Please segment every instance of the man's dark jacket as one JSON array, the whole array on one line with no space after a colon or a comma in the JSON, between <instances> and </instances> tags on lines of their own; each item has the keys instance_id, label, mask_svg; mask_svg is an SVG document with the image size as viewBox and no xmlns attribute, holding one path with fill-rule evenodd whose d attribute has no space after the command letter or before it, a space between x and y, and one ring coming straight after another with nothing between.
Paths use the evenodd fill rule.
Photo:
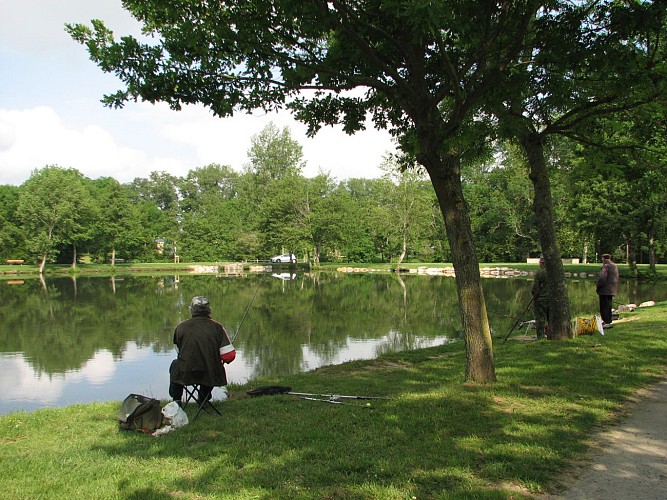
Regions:
<instances>
[{"instance_id":1,"label":"man's dark jacket","mask_svg":"<svg viewBox=\"0 0 667 500\"><path fill-rule=\"evenodd\" d=\"M223 386L227 384L225 368L220 360L220 348L231 344L223 325L207 316L194 316L193 318L183 321L176 327L173 340L178 348L178 357L172 364L170 368L171 381L183 385L202 384L209 387Z\"/></svg>"},{"instance_id":2,"label":"man's dark jacket","mask_svg":"<svg viewBox=\"0 0 667 500\"><path fill-rule=\"evenodd\" d=\"M536 303L545 304L549 304L549 298L548 287L547 278L548 280L546 269L540 268L536 273L534 282L532 288L531 293Z\"/></svg>"},{"instance_id":3,"label":"man's dark jacket","mask_svg":"<svg viewBox=\"0 0 667 500\"><path fill-rule=\"evenodd\" d=\"M604 264L600 272L596 285L596 291L598 295L613 296L617 296L617 287L619 279L618 267L612 261L608 260Z\"/></svg>"}]
</instances>

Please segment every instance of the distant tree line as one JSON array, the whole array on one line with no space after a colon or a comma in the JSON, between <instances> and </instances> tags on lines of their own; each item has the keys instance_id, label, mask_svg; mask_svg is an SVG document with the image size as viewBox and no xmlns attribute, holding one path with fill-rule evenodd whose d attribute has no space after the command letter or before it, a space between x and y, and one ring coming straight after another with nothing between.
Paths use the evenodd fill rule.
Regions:
<instances>
[{"instance_id":1,"label":"distant tree line","mask_svg":"<svg viewBox=\"0 0 667 500\"><path fill-rule=\"evenodd\" d=\"M304 164L301 144L293 140L287 128L281 130L271 124L252 139L247 163L240 173L230 167L213 164L191 170L184 178L157 171L123 185L111 177L88 179L75 169L49 166L34 170L30 178L20 186L0 185L0 257L38 263L70 263L75 266L85 253L93 262L134 261L153 262L173 260L176 254L184 262L264 260L275 254L290 251L313 264L325 262L450 262L450 255L442 216L430 181L418 168L402 170L389 157L385 158L383 178L337 180L326 172L309 179L302 175ZM602 245L613 249L617 260L632 263L653 263L667 259L664 241L667 225L665 159L659 148L638 150L595 149L562 139L550 142L548 154L557 230L563 256L596 261ZM505 143L489 153L488 157L467 165L463 173L465 195L469 204L477 252L482 262L518 262L541 253L532 206L533 188L525 159L517 148Z\"/></svg>"}]
</instances>

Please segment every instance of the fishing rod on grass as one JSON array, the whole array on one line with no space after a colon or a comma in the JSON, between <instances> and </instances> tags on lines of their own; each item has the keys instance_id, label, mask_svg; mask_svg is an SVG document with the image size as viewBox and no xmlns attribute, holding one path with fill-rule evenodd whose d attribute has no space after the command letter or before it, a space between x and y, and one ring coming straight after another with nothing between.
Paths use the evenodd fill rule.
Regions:
<instances>
[{"instance_id":1,"label":"fishing rod on grass","mask_svg":"<svg viewBox=\"0 0 667 500\"><path fill-rule=\"evenodd\" d=\"M345 400L388 400L393 399L388 397L351 395L331 394L323 394L299 392L292 392L291 387L275 385L271 386L259 387L246 392L246 394L252 397L271 395L285 394L299 397L304 400L315 401L334 404L351 404L354 406L360 406L350 403ZM372 406L367 402L365 408Z\"/></svg>"},{"instance_id":2,"label":"fishing rod on grass","mask_svg":"<svg viewBox=\"0 0 667 500\"><path fill-rule=\"evenodd\" d=\"M256 296L260 287L261 286L258 286L255 291L247 307L235 332L231 340L232 344L235 340L243 323Z\"/></svg>"},{"instance_id":3,"label":"fishing rod on grass","mask_svg":"<svg viewBox=\"0 0 667 500\"><path fill-rule=\"evenodd\" d=\"M508 339L511 334L519 324L522 320L523 317L530 307L534 300L535 296L531 296L531 299L526 307L512 327L507 335L504 340L503 343L505 343Z\"/></svg>"}]
</instances>

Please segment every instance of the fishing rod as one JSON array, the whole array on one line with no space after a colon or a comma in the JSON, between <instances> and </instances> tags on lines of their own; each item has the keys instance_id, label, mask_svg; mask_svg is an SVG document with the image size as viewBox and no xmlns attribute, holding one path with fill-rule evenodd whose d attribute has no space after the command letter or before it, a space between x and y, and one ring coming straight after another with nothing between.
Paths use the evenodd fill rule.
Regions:
<instances>
[{"instance_id":1,"label":"fishing rod","mask_svg":"<svg viewBox=\"0 0 667 500\"><path fill-rule=\"evenodd\" d=\"M249 303L235 332L231 340L232 344L235 340L243 323L256 296L260 287L261 286L258 286L255 291L250 302Z\"/></svg>"},{"instance_id":2,"label":"fishing rod","mask_svg":"<svg viewBox=\"0 0 667 500\"><path fill-rule=\"evenodd\" d=\"M316 401L326 403L342 405L347 405L361 407L359 408L371 409L371 403L366 403L366 405L359 404L355 403L350 403L342 401L335 399L327 399L314 397L310 397L302 396L301 399L312 401Z\"/></svg>"},{"instance_id":3,"label":"fishing rod","mask_svg":"<svg viewBox=\"0 0 667 500\"><path fill-rule=\"evenodd\" d=\"M519 317L519 318L512 327L511 329L505 338L503 342L503 344L506 342L511 334L522 320L522 318L528 310L532 303L533 303L535 296L531 296L531 299L526 307Z\"/></svg>"},{"instance_id":4,"label":"fishing rod","mask_svg":"<svg viewBox=\"0 0 667 500\"><path fill-rule=\"evenodd\" d=\"M282 386L277 385L273 386L259 387L246 392L247 394L252 397L267 395L287 394L288 395L298 396L304 399L334 403L340 403L340 399L357 400L388 400L393 398L373 396L346 395L334 394L323 394L299 392L293 392L289 386Z\"/></svg>"},{"instance_id":5,"label":"fishing rod","mask_svg":"<svg viewBox=\"0 0 667 500\"><path fill-rule=\"evenodd\" d=\"M286 391L285 390L284 394L299 396L305 399L314 398L329 398L327 399L319 399L317 400L332 401L337 401L340 399L355 399L360 400L381 399L386 400L391 399L386 397L368 396L341 395L333 394L322 394L306 393Z\"/></svg>"}]
</instances>

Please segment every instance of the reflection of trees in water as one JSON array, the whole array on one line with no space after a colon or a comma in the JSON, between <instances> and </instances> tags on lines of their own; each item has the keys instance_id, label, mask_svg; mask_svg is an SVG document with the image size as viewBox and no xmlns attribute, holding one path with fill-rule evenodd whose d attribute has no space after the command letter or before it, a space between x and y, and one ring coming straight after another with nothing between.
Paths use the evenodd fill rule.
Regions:
<instances>
[{"instance_id":1,"label":"reflection of trees in water","mask_svg":"<svg viewBox=\"0 0 667 500\"><path fill-rule=\"evenodd\" d=\"M172 311L154 292L154 280L127 277L122 281L122 285L115 283L115 294L108 278L80 278L75 281L64 278L46 280L46 290L39 290L39 280L26 280L26 287L18 292L25 302L16 310L11 307L0 306L6 319L0 329L0 343L3 351L22 352L38 374L44 373L53 374L78 369L99 350L108 350L116 359L122 357L128 341L134 341L139 347L152 346L160 350L171 347L171 340L167 341L164 334L176 320L176 311ZM13 299L16 291L12 290L9 300ZM2 293L0 300L7 294Z\"/></svg>"},{"instance_id":2,"label":"reflection of trees in water","mask_svg":"<svg viewBox=\"0 0 667 500\"><path fill-rule=\"evenodd\" d=\"M211 302L214 318L223 323L232 337L253 295L257 294L235 342L248 364L256 366L256 374L297 373L305 367L304 346L325 364L332 362L350 341L379 340L378 353L419 348L430 339L443 336L458 337L460 320L454 279L439 276L353 274L299 274L295 280L282 280L264 276L223 277L187 275L183 276L46 279L44 289L38 279L28 279L21 285L11 286L0 282L0 352L23 353L37 374L55 374L78 369L101 350L108 350L117 359L122 359L129 342L163 353L173 351L172 334L177 323L190 316L188 306L193 295L206 295ZM490 322L496 333L506 332L529 301L532 281L520 279L488 279L483 281ZM595 314L598 308L593 279L567 281L573 315ZM621 283L618 301L639 303L645 300L663 300L667 295L665 284ZM531 310L524 319L533 319Z\"/></svg>"},{"instance_id":3,"label":"reflection of trees in water","mask_svg":"<svg viewBox=\"0 0 667 500\"><path fill-rule=\"evenodd\" d=\"M351 340L383 340L400 325L400 335L390 337L390 343L396 351L415 347L417 336L431 338L453 332L459 323L456 300L451 301L451 294L456 294L453 280L409 276L402 279L404 286L400 286L393 275L360 275L340 276L333 273L310 276L304 276L293 282L272 282L260 291L261 296L256 299L256 310L249 327L242 335L237 345L243 348L244 356L259 360L255 374L298 373L306 364L303 354L305 346L325 364L330 363ZM434 289L434 281L440 282Z\"/></svg>"}]
</instances>

